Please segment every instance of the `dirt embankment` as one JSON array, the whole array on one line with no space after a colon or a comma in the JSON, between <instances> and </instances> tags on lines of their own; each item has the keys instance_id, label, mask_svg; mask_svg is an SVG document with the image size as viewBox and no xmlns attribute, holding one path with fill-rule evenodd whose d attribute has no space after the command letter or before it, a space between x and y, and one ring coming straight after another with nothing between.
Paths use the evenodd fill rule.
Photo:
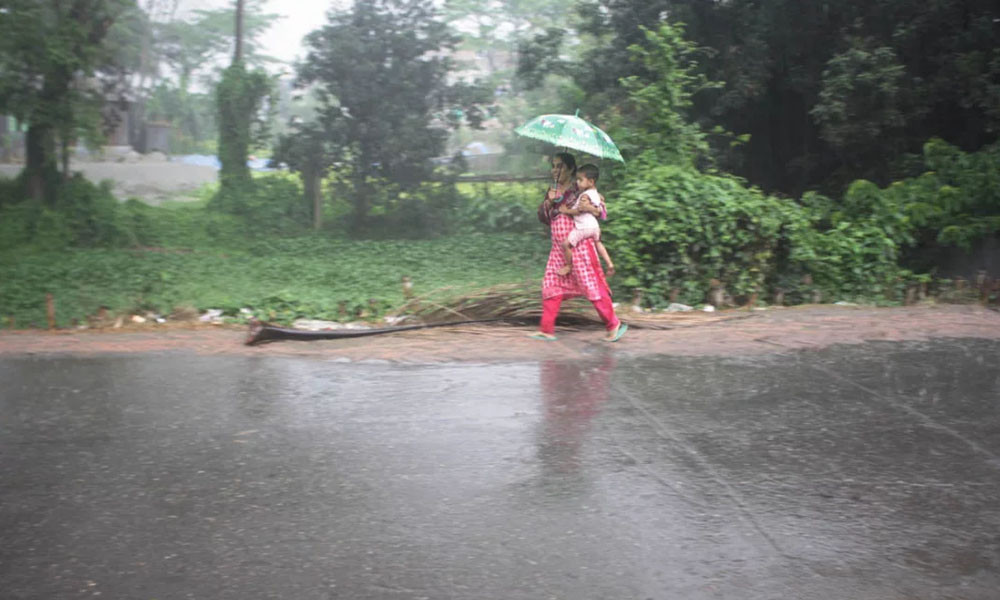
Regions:
<instances>
[{"instance_id":1,"label":"dirt embankment","mask_svg":"<svg viewBox=\"0 0 1000 600\"><path fill-rule=\"evenodd\" d=\"M308 342L279 342L251 347L245 346L246 329L205 325L187 328L149 326L111 330L0 332L0 356L64 353L76 354L182 352L215 355L312 357L327 360L380 360L409 363L456 361L487 362L531 361L555 357L573 360L609 350L623 356L660 354L683 355L745 355L820 348L835 344L851 344L874 340L921 340L947 337L1000 339L1000 312L977 306L942 305L892 308L813 306L750 312L735 310L713 314L687 313L652 317L632 315L633 327L621 341L613 345L601 341L603 332L597 328L557 329L558 341L548 342L527 339L532 328L509 326L464 326L351 339Z\"/></svg>"}]
</instances>

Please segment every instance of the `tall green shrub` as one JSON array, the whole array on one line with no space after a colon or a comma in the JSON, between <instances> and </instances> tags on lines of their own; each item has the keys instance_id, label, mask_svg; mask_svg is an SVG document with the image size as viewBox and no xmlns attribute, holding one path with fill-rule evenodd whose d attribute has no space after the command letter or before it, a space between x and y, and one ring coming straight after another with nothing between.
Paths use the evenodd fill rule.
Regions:
<instances>
[{"instance_id":1,"label":"tall green shrub","mask_svg":"<svg viewBox=\"0 0 1000 600\"><path fill-rule=\"evenodd\" d=\"M238 212L243 194L253 186L247 162L249 149L255 137L255 124L259 132L263 126L259 116L263 104L272 87L269 77L261 70L247 71L242 61L236 61L225 70L216 90L219 132L218 154L221 165L219 176L220 190L213 202L214 206L229 212Z\"/></svg>"},{"instance_id":2,"label":"tall green shrub","mask_svg":"<svg viewBox=\"0 0 1000 600\"><path fill-rule=\"evenodd\" d=\"M624 276L624 286L643 288L652 305L664 304L675 288L679 293L676 299L689 303L702 302L713 278L721 281L733 295L744 295L763 292L766 279L771 275L774 253L781 240L782 227L788 221L799 217L800 208L792 202L766 195L732 177L703 174L690 167L664 165L648 169L641 178L630 178L609 203L612 217L605 228L607 241L617 268Z\"/></svg>"}]
</instances>

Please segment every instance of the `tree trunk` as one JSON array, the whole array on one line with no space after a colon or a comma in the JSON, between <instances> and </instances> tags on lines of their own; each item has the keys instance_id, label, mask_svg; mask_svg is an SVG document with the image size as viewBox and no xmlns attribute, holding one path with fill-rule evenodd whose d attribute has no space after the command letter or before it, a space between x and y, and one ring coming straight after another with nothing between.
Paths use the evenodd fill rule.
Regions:
<instances>
[{"instance_id":1,"label":"tree trunk","mask_svg":"<svg viewBox=\"0 0 1000 600\"><path fill-rule=\"evenodd\" d=\"M303 178L305 200L311 208L313 225L313 229L319 231L322 226L322 179L320 170L310 169L302 174Z\"/></svg>"},{"instance_id":2,"label":"tree trunk","mask_svg":"<svg viewBox=\"0 0 1000 600\"><path fill-rule=\"evenodd\" d=\"M370 206L371 186L367 183L367 178L363 173L359 176L355 176L354 180L352 201L354 208L353 221L356 229L363 229L367 222L368 213Z\"/></svg>"},{"instance_id":3,"label":"tree trunk","mask_svg":"<svg viewBox=\"0 0 1000 600\"><path fill-rule=\"evenodd\" d=\"M62 135L60 138L60 148L62 167L62 176L64 180L68 180L71 176L70 169L70 141L68 135Z\"/></svg>"},{"instance_id":4,"label":"tree trunk","mask_svg":"<svg viewBox=\"0 0 1000 600\"><path fill-rule=\"evenodd\" d=\"M235 43L234 57L233 61L234 63L242 61L243 30L244 0L237 0L236 5Z\"/></svg>"},{"instance_id":5,"label":"tree trunk","mask_svg":"<svg viewBox=\"0 0 1000 600\"><path fill-rule=\"evenodd\" d=\"M40 201L48 199L53 190L52 186L59 176L55 158L55 144L54 131L51 126L33 124L28 127L25 144L26 160L24 174L28 192L31 198Z\"/></svg>"}]
</instances>

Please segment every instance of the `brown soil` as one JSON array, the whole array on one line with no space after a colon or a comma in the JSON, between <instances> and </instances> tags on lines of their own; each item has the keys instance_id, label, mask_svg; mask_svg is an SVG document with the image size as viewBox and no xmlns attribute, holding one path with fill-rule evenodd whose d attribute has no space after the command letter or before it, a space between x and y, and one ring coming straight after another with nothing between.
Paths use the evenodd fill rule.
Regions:
<instances>
[{"instance_id":1,"label":"brown soil","mask_svg":"<svg viewBox=\"0 0 1000 600\"><path fill-rule=\"evenodd\" d=\"M716 313L685 313L666 315L621 315L634 326L620 342L612 345L602 341L603 331L598 328L557 329L558 341L548 342L529 339L532 327L498 326L463 326L351 339L304 342L283 341L251 347L244 345L247 328L202 325L128 327L120 329L63 331L0 331L0 356L68 353L86 355L109 353L190 352L204 355L285 356L422 363L451 361L502 362L540 359L555 356L570 359L606 349L624 356L659 354L682 355L744 355L820 348L835 344L850 344L873 340L920 340L943 337L1000 339L1000 313L978 306L938 305L894 308L812 306L749 312L741 309Z\"/></svg>"}]
</instances>

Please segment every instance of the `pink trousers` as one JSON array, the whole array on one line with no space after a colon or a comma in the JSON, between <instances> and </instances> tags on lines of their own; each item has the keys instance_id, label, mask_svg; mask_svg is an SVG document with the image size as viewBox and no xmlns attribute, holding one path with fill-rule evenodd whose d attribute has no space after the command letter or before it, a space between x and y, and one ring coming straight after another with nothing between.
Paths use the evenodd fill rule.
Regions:
<instances>
[{"instance_id":1,"label":"pink trousers","mask_svg":"<svg viewBox=\"0 0 1000 600\"><path fill-rule=\"evenodd\" d=\"M543 313L540 325L540 331L547 334L554 334L555 327L555 323L561 304L566 297L561 295L550 298L543 299ZM619 327L620 322L615 313L611 299L607 296L602 296L598 301L591 301L606 327L607 331L614 331Z\"/></svg>"}]
</instances>

